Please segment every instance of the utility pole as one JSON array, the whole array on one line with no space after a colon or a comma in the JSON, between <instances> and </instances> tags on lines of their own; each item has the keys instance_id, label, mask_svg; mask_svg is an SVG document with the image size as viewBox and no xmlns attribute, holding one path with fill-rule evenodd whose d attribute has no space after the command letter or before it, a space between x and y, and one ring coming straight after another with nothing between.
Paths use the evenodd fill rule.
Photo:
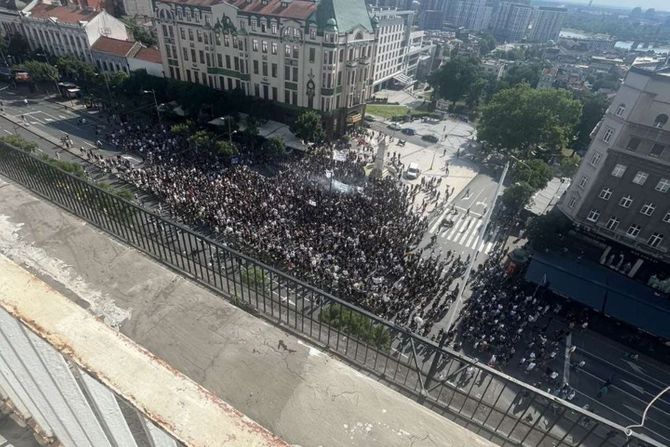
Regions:
<instances>
[{"instance_id":1,"label":"utility pole","mask_svg":"<svg viewBox=\"0 0 670 447\"><path fill-rule=\"evenodd\" d=\"M479 251L475 251L463 277L463 281L460 288L454 303L454 310L450 315L439 343L440 350L435 354L424 383L424 390L428 390L430 384L437 371L439 360L443 357L439 354L447 343L448 335L452 327L456 315L459 310L458 307L463 297L464 292L470 278L471 272L479 255ZM492 213L494 209L509 168L509 162L506 162L496 189L491 205L485 215L482 227L486 230L489 224ZM480 235L476 238L475 247L479 247L479 242L484 233L480 233Z\"/></svg>"},{"instance_id":2,"label":"utility pole","mask_svg":"<svg viewBox=\"0 0 670 447\"><path fill-rule=\"evenodd\" d=\"M154 88L150 90L143 90L143 94L147 94L151 93L153 97L154 102L157 116L159 125L160 126L162 127L162 123L159 108Z\"/></svg>"}]
</instances>

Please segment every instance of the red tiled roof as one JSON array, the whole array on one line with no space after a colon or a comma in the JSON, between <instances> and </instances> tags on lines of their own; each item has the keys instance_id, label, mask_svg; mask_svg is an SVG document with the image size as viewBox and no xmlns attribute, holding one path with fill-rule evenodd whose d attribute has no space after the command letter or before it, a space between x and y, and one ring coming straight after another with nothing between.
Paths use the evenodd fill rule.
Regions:
<instances>
[{"instance_id":1,"label":"red tiled roof","mask_svg":"<svg viewBox=\"0 0 670 447\"><path fill-rule=\"evenodd\" d=\"M179 4L191 6L202 7L207 7L215 5L223 2L223 0L161 0L162 2Z\"/></svg>"},{"instance_id":2,"label":"red tiled roof","mask_svg":"<svg viewBox=\"0 0 670 447\"><path fill-rule=\"evenodd\" d=\"M158 49L154 48L149 48L143 47L135 54L134 58L150 62L161 64L162 62L160 53Z\"/></svg>"},{"instance_id":3,"label":"red tiled roof","mask_svg":"<svg viewBox=\"0 0 670 447\"><path fill-rule=\"evenodd\" d=\"M307 19L310 15L316 11L317 4L310 0L294 0L289 2L288 6L284 7L281 0L269 0L264 5L261 0L253 0L250 2L247 0L228 0L228 3L237 7L241 11L260 15L264 15L303 20Z\"/></svg>"},{"instance_id":4,"label":"red tiled roof","mask_svg":"<svg viewBox=\"0 0 670 447\"><path fill-rule=\"evenodd\" d=\"M136 43L134 42L117 39L110 38L102 36L98 38L92 46L91 49L95 51L111 54L123 57L127 56Z\"/></svg>"},{"instance_id":5,"label":"red tiled roof","mask_svg":"<svg viewBox=\"0 0 670 447\"><path fill-rule=\"evenodd\" d=\"M40 19L48 19L52 17L56 18L60 22L72 24L76 24L81 21L90 21L98 15L99 11L84 10L76 8L61 6L49 5L41 3L34 6L30 11L30 17Z\"/></svg>"}]
</instances>

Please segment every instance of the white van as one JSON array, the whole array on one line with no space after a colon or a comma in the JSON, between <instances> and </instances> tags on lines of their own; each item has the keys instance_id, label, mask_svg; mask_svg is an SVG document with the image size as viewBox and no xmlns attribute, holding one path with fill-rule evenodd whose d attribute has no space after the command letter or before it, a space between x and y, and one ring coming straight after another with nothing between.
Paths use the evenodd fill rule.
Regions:
<instances>
[{"instance_id":1,"label":"white van","mask_svg":"<svg viewBox=\"0 0 670 447\"><path fill-rule=\"evenodd\" d=\"M420 171L418 165L415 163L410 163L406 171L405 172L405 178L411 180L416 179L420 175Z\"/></svg>"}]
</instances>

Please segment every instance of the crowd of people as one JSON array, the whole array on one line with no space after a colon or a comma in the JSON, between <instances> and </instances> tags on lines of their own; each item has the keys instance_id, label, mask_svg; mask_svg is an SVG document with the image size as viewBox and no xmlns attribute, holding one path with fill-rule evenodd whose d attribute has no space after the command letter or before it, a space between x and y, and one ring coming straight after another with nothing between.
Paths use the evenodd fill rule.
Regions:
<instances>
[{"instance_id":1,"label":"crowd of people","mask_svg":"<svg viewBox=\"0 0 670 447\"><path fill-rule=\"evenodd\" d=\"M452 286L465 269L465 260L431 247L428 255L420 244L428 224L425 216L412 210L419 189L430 190L434 185L404 185L392 177L375 178L365 177L364 164L374 159L374 155L349 151L344 159L333 160L332 151L346 149L348 144L341 142L316 148L312 154L296 155L279 160L269 175L266 166L256 165L252 157L241 156L236 164L210 153L192 149L186 139L172 134L168 129L136 125L110 133L109 142L119 150L140 153L145 161L140 166L129 169L123 158L102 161L105 167L118 167L121 175L138 187L157 196L165 209L189 223L208 226L228 244L260 260L280 268L305 281L361 306L380 316L425 334L446 314L449 301L456 297Z\"/></svg>"}]
</instances>

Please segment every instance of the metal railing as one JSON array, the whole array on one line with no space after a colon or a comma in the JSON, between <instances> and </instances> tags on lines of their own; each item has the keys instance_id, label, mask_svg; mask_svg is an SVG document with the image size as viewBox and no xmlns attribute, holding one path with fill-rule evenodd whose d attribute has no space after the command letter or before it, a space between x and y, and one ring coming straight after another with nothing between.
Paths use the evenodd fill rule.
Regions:
<instances>
[{"instance_id":1,"label":"metal railing","mask_svg":"<svg viewBox=\"0 0 670 447\"><path fill-rule=\"evenodd\" d=\"M306 338L353 364L374 374L381 380L403 393L489 439L502 445L549 446L593 446L614 447L663 445L642 434L625 435L623 427L504 374L448 348L440 348L437 344L227 247L223 244L120 198L86 181L57 168L31 154L0 143L0 174L8 178L174 269L219 292L234 303ZM427 389L423 387L429 370L435 359L438 365Z\"/></svg>"}]
</instances>

